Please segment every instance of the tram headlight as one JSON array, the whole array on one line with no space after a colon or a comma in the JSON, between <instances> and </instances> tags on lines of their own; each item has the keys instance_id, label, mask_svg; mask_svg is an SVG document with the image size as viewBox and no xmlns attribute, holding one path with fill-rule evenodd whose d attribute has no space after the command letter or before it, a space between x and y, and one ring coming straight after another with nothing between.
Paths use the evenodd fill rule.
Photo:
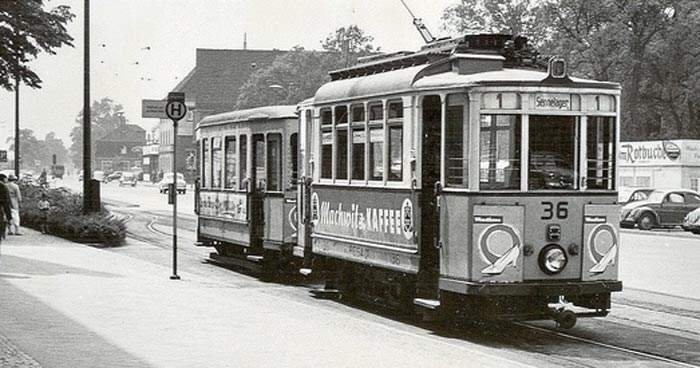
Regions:
<instances>
[{"instance_id":1,"label":"tram headlight","mask_svg":"<svg viewBox=\"0 0 700 368\"><path fill-rule=\"evenodd\" d=\"M568 260L566 253L561 246L554 244L550 244L542 249L539 255L539 264L541 269L546 273L550 275L558 274L564 269L567 264Z\"/></svg>"}]
</instances>

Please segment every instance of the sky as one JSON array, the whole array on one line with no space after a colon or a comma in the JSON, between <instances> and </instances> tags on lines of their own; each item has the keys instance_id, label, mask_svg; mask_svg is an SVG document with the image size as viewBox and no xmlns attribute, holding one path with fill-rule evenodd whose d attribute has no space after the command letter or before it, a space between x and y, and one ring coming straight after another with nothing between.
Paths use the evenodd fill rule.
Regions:
<instances>
[{"instance_id":1,"label":"sky","mask_svg":"<svg viewBox=\"0 0 700 368\"><path fill-rule=\"evenodd\" d=\"M247 39L247 48L251 50L288 50L296 46L317 50L321 49L321 41L338 28L354 24L374 38L373 45L385 52L417 50L424 42L412 24L412 18L400 0L90 0L91 100L95 101L107 97L124 106L124 114L129 123L138 124L148 131L158 120L141 118L141 99L162 99L194 68L196 49L243 49L244 33ZM45 0L46 8L69 4L76 17L67 27L75 46L57 49L55 56L43 52L29 64L43 81L42 88L35 90L20 85L20 128L33 130L37 139L44 139L47 133L54 132L67 148L71 145L70 134L83 105L84 0ZM404 0L416 17L421 18L435 37L442 36L441 16L445 8L460 0ZM0 94L0 149L8 149L7 137L14 137L15 111L15 93L2 90Z\"/></svg>"}]
</instances>

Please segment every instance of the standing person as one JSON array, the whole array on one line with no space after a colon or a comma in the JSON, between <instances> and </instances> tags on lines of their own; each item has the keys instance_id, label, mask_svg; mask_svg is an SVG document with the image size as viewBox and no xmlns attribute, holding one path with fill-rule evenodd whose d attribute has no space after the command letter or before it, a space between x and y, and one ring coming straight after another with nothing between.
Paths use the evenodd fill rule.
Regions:
<instances>
[{"instance_id":1,"label":"standing person","mask_svg":"<svg viewBox=\"0 0 700 368\"><path fill-rule=\"evenodd\" d=\"M20 207L22 199L20 188L17 184L17 177L13 174L9 174L9 182L7 186L10 195L11 205L12 220L10 221L9 232L12 235L23 235L20 232Z\"/></svg>"},{"instance_id":2,"label":"standing person","mask_svg":"<svg viewBox=\"0 0 700 368\"><path fill-rule=\"evenodd\" d=\"M5 183L6 179L7 178L5 174L0 173L0 211L1 209L0 218L0 240L5 238L6 234L6 230L7 224L12 219L11 206L11 201L9 191Z\"/></svg>"},{"instance_id":3,"label":"standing person","mask_svg":"<svg viewBox=\"0 0 700 368\"><path fill-rule=\"evenodd\" d=\"M46 193L42 193L40 201L38 203L38 208L40 211L40 226L42 234L48 233L48 219L50 208L50 202L48 201L48 197Z\"/></svg>"}]
</instances>

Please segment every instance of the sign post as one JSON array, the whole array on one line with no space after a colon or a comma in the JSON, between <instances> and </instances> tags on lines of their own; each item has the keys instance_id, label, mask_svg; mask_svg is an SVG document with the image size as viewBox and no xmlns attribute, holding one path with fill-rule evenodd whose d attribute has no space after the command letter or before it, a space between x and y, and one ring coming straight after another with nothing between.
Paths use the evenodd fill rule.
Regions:
<instances>
[{"instance_id":1,"label":"sign post","mask_svg":"<svg viewBox=\"0 0 700 368\"><path fill-rule=\"evenodd\" d=\"M173 138L173 155L172 164L173 182L169 189L169 195L173 203L173 213L172 217L173 233L172 245L173 249L173 273L169 278L173 280L179 280L180 276L177 273L177 185L177 168L176 164L177 158L177 147L178 125L179 120L183 118L187 112L187 108L185 104L185 94L182 92L172 92L168 94L167 104L165 106L165 113L173 122L174 131Z\"/></svg>"}]
</instances>

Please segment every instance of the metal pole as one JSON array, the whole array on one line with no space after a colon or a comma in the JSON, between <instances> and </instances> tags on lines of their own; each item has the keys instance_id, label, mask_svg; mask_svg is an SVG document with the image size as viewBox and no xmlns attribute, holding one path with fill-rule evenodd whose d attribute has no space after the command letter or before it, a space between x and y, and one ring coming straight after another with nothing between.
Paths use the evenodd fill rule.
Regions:
<instances>
[{"instance_id":1,"label":"metal pole","mask_svg":"<svg viewBox=\"0 0 700 368\"><path fill-rule=\"evenodd\" d=\"M91 166L91 123L90 100L90 23L90 9L89 4L90 0L84 0L84 9L85 13L84 18L84 93L83 120L83 213L86 214L94 211L94 207L91 201L92 197L91 188L92 173Z\"/></svg>"},{"instance_id":2,"label":"metal pole","mask_svg":"<svg viewBox=\"0 0 700 368\"><path fill-rule=\"evenodd\" d=\"M179 280L181 277L177 275L177 196L178 192L177 185L177 167L176 163L177 159L176 152L177 154L178 120L173 119L174 132L173 137L173 156L172 163L173 181L173 185L171 188L172 193L168 194L173 196L173 217L172 222L173 230L172 228L173 266L172 264L173 271L173 275L169 276L171 280Z\"/></svg>"},{"instance_id":3,"label":"metal pole","mask_svg":"<svg viewBox=\"0 0 700 368\"><path fill-rule=\"evenodd\" d=\"M19 57L17 60L17 70L15 74L15 135L14 144L15 142L14 151L14 163L15 167L14 170L16 178L20 179L20 144L19 113L19 87L20 83L19 68Z\"/></svg>"}]
</instances>

